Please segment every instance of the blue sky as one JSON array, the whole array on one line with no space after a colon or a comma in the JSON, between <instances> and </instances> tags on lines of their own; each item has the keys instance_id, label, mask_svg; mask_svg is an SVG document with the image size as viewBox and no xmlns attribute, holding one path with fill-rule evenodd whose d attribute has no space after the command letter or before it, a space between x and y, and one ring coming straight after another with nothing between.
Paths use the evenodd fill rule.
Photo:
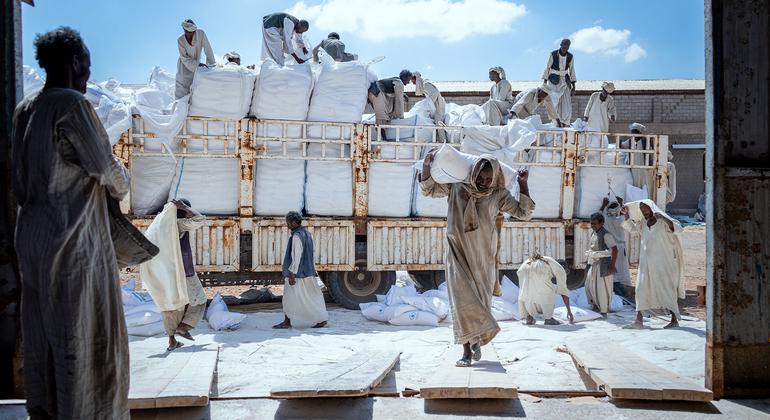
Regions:
<instances>
[{"instance_id":1,"label":"blue sky","mask_svg":"<svg viewBox=\"0 0 770 420\"><path fill-rule=\"evenodd\" d=\"M534 80L540 77L548 55L562 37L572 36L577 79L702 79L704 75L704 33L703 0L516 0L307 0L303 1L191 0L142 0L124 1L70 0L36 0L35 8L23 5L23 35L24 63L35 66L33 42L35 34L66 24L80 31L92 53L92 79L115 78L125 83L144 83L153 66L159 65L174 73L178 54L175 40L181 33L180 21L189 17L205 30L218 57L231 50L239 51L245 65L259 61L261 48L261 16L274 11L292 10L312 23L307 38L315 45L331 30L338 31L349 50L365 60L385 55L386 59L376 65L376 71L382 77L396 74L402 68L416 69L432 80L484 80L489 66L502 65L511 80Z\"/></svg>"}]
</instances>

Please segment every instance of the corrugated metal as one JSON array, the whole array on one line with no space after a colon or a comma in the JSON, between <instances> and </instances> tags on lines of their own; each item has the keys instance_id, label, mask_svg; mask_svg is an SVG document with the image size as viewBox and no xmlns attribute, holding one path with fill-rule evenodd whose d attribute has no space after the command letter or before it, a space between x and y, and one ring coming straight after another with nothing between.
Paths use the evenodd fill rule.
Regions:
<instances>
[{"instance_id":1,"label":"corrugated metal","mask_svg":"<svg viewBox=\"0 0 770 420\"><path fill-rule=\"evenodd\" d=\"M370 221L367 225L367 269L371 271L416 270L439 270L443 269L446 240L445 236L446 220L424 221L400 220L383 220L381 221Z\"/></svg>"},{"instance_id":2,"label":"corrugated metal","mask_svg":"<svg viewBox=\"0 0 770 420\"><path fill-rule=\"evenodd\" d=\"M574 228L574 268L579 269L585 269L587 266L587 260L585 253L590 247L590 239L591 233L590 222L585 221L575 223ZM630 266L637 266L639 261L640 243L641 237L637 234L633 234L626 233L626 239L627 253Z\"/></svg>"},{"instance_id":3,"label":"corrugated metal","mask_svg":"<svg viewBox=\"0 0 770 420\"><path fill-rule=\"evenodd\" d=\"M501 232L501 246L499 258L499 269L517 269L524 260L533 255L537 251L542 255L546 255L558 260L566 260L566 252L565 229L564 224L560 222L504 222Z\"/></svg>"},{"instance_id":4,"label":"corrugated metal","mask_svg":"<svg viewBox=\"0 0 770 420\"><path fill-rule=\"evenodd\" d=\"M190 244L195 255L196 271L210 272L231 272L240 271L240 227L237 220L227 219L207 219L201 228L191 233ZM151 223L152 219L133 219L132 223L144 232Z\"/></svg>"},{"instance_id":5,"label":"corrugated metal","mask_svg":"<svg viewBox=\"0 0 770 420\"><path fill-rule=\"evenodd\" d=\"M446 222L442 220L430 221L397 220L369 221L367 228L368 271L416 270L443 270L446 247ZM536 250L558 259L566 259L565 230L562 222L504 222L501 233L500 269L515 269Z\"/></svg>"},{"instance_id":6,"label":"corrugated metal","mask_svg":"<svg viewBox=\"0 0 770 420\"><path fill-rule=\"evenodd\" d=\"M355 264L355 229L353 220L339 220L305 219L302 223L312 235L314 243L314 261L318 271L352 271ZM283 259L290 234L284 219L254 219L252 242L253 241L252 251L253 271L281 271Z\"/></svg>"}]
</instances>

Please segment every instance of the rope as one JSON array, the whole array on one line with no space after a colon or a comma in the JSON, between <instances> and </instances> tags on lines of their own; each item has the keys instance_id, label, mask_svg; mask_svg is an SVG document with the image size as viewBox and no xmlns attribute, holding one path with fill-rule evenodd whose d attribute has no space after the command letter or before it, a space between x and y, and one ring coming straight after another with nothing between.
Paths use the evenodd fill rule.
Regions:
<instances>
[{"instance_id":1,"label":"rope","mask_svg":"<svg viewBox=\"0 0 770 420\"><path fill-rule=\"evenodd\" d=\"M185 161L185 157L182 157L181 167L180 168L180 172L175 190L173 199L176 200L181 182L183 174Z\"/></svg>"}]
</instances>

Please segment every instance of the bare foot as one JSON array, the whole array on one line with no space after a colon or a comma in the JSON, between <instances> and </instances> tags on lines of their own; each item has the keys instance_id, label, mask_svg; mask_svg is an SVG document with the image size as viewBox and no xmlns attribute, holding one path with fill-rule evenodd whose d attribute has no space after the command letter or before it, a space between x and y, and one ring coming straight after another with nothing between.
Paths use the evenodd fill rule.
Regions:
<instances>
[{"instance_id":1,"label":"bare foot","mask_svg":"<svg viewBox=\"0 0 770 420\"><path fill-rule=\"evenodd\" d=\"M545 325L560 325L562 324L558 321L552 318L548 319L547 318L544 322Z\"/></svg>"},{"instance_id":2,"label":"bare foot","mask_svg":"<svg viewBox=\"0 0 770 420\"><path fill-rule=\"evenodd\" d=\"M527 316L525 323L527 325L534 325L535 323L535 319L531 316Z\"/></svg>"},{"instance_id":3,"label":"bare foot","mask_svg":"<svg viewBox=\"0 0 770 420\"><path fill-rule=\"evenodd\" d=\"M318 323L311 328L323 328L327 326L327 321L323 321L323 322Z\"/></svg>"}]
</instances>

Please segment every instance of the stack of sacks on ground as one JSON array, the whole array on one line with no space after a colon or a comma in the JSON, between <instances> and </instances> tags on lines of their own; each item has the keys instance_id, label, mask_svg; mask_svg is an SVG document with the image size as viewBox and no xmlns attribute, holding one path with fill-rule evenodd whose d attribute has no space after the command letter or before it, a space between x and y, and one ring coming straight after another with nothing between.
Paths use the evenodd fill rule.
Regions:
<instances>
[{"instance_id":1,"label":"stack of sacks on ground","mask_svg":"<svg viewBox=\"0 0 770 420\"><path fill-rule=\"evenodd\" d=\"M570 291L570 303L572 312L576 322L588 321L598 319L602 317L600 313L593 311L586 294L585 287ZM561 296L557 295L554 299L554 304L555 308L553 318L564 323L568 322L566 307ZM616 312L624 309L623 300L620 296L613 294L610 307L611 311Z\"/></svg>"},{"instance_id":2,"label":"stack of sacks on ground","mask_svg":"<svg viewBox=\"0 0 770 420\"><path fill-rule=\"evenodd\" d=\"M254 177L254 210L257 215L265 216L284 215L290 211L302 211L305 199L305 161L300 159L282 159L281 157L302 157L302 146L297 142L287 142L284 155L284 145L279 142L266 142L256 139L257 159L255 164ZM262 120L306 121L314 82L314 75L308 64L279 66L271 60L265 60L261 65L252 103L250 114ZM258 138L274 138L286 137L296 139L302 137L305 131L303 124L292 124L258 123L256 134ZM259 159L260 154L279 157L278 159Z\"/></svg>"},{"instance_id":3,"label":"stack of sacks on ground","mask_svg":"<svg viewBox=\"0 0 770 420\"><path fill-rule=\"evenodd\" d=\"M313 139L351 142L353 124L358 123L366 105L367 92L371 78L369 66L356 61L340 63L336 62L323 52L318 52L322 65L313 89L307 116L308 121L343 123L337 126L309 125L307 135ZM353 202L352 193L353 177L350 147L334 143L324 145L318 143L308 146L308 154L313 157L347 158L343 160L309 160L306 165L305 208L308 214L323 216L351 216L353 211Z\"/></svg>"},{"instance_id":4,"label":"stack of sacks on ground","mask_svg":"<svg viewBox=\"0 0 770 420\"><path fill-rule=\"evenodd\" d=\"M121 287L124 315L127 329L129 335L148 337L157 335L164 332L163 322L160 314L160 310L147 292L138 292L135 290L136 286L136 279L132 279Z\"/></svg>"},{"instance_id":5,"label":"stack of sacks on ground","mask_svg":"<svg viewBox=\"0 0 770 420\"><path fill-rule=\"evenodd\" d=\"M208 321L211 328L216 331L229 330L235 330L240 328L241 324L246 317L245 314L230 312L228 309L226 304L220 294L216 293L212 299L206 311L206 318Z\"/></svg>"},{"instance_id":6,"label":"stack of sacks on ground","mask_svg":"<svg viewBox=\"0 0 770 420\"><path fill-rule=\"evenodd\" d=\"M404 287L393 286L386 295L377 295L377 302L359 304L363 315L368 320L383 322L401 326L421 325L430 326L436 326L441 322L451 322L452 318L446 281L436 289L426 291L420 295L412 284ZM519 314L517 304L518 298L518 287L505 277L503 281L503 297L493 297L492 304L492 313L496 320L501 321L519 319Z\"/></svg>"}]
</instances>

